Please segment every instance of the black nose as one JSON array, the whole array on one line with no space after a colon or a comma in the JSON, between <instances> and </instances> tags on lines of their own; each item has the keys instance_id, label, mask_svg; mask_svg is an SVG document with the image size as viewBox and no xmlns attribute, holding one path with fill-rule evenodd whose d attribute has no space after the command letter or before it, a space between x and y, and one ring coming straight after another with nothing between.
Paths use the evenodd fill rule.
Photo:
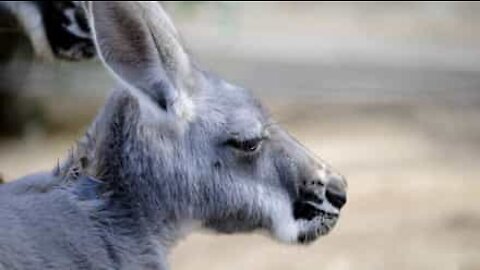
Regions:
<instances>
[{"instance_id":1,"label":"black nose","mask_svg":"<svg viewBox=\"0 0 480 270\"><path fill-rule=\"evenodd\" d=\"M341 209L345 204L347 199L346 198L345 182L340 179L332 179L327 183L326 188L325 195L327 199L333 206L339 208L337 209Z\"/></svg>"}]
</instances>

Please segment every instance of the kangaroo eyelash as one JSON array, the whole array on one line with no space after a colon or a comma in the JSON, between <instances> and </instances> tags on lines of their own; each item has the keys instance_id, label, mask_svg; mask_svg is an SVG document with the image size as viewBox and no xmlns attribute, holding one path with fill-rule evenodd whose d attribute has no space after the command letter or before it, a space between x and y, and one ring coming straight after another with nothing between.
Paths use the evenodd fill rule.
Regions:
<instances>
[{"instance_id":1,"label":"kangaroo eyelash","mask_svg":"<svg viewBox=\"0 0 480 270\"><path fill-rule=\"evenodd\" d=\"M241 140L234 138L230 139L225 142L225 146L226 145L244 153L249 154L257 153L259 149L260 149L264 140L264 138L260 137L257 138L245 140Z\"/></svg>"}]
</instances>

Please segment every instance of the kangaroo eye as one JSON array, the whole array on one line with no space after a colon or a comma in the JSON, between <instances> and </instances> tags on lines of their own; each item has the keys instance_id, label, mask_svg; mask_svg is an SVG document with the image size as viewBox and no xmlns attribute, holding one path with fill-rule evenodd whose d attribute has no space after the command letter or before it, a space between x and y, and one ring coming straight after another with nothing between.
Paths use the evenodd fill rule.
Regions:
<instances>
[{"instance_id":1,"label":"kangaroo eye","mask_svg":"<svg viewBox=\"0 0 480 270\"><path fill-rule=\"evenodd\" d=\"M252 153L257 151L261 146L263 139L259 138L254 139L244 140L231 139L226 142L226 144L238 150L240 150L247 153Z\"/></svg>"}]
</instances>

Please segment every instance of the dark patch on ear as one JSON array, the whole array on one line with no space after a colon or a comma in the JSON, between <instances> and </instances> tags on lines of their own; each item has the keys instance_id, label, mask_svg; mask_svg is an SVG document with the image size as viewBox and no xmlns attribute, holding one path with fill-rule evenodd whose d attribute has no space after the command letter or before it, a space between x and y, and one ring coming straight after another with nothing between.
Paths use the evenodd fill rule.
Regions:
<instances>
[{"instance_id":1,"label":"dark patch on ear","mask_svg":"<svg viewBox=\"0 0 480 270\"><path fill-rule=\"evenodd\" d=\"M144 91L148 93L148 94L163 110L168 111L168 107L173 103L173 99L172 95L173 91L171 84L165 80L160 80L155 82L151 85L150 89L145 89Z\"/></svg>"},{"instance_id":2,"label":"dark patch on ear","mask_svg":"<svg viewBox=\"0 0 480 270\"><path fill-rule=\"evenodd\" d=\"M120 3L106 1L102 2L93 1L91 6L97 34L98 45L107 63L115 62L121 64L134 63L138 69L146 68L139 65L149 62L149 57L152 50L149 41L144 35L145 27L143 20L135 16L135 12L129 12L133 4L128 2ZM120 74L122 77L126 74Z\"/></svg>"},{"instance_id":3,"label":"dark patch on ear","mask_svg":"<svg viewBox=\"0 0 480 270\"><path fill-rule=\"evenodd\" d=\"M214 167L214 168L218 170L219 169L221 168L221 162L220 161L216 161L216 163L215 161L213 165Z\"/></svg>"}]
</instances>

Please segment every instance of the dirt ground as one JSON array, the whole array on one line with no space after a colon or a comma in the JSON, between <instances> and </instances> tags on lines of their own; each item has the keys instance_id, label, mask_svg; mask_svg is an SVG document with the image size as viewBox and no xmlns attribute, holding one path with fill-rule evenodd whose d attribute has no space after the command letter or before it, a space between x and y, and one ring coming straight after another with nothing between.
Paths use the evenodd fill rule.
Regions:
<instances>
[{"instance_id":1,"label":"dirt ground","mask_svg":"<svg viewBox=\"0 0 480 270\"><path fill-rule=\"evenodd\" d=\"M180 270L187 269L239 269L336 269L340 270L349 269L480 269L480 168L479 164L480 136L480 105L474 102L454 103L429 102L321 103L306 102L293 104L285 101L269 103L275 117L304 143L345 175L349 182L348 203L336 228L331 234L307 247L282 245L261 234L225 236L197 233L180 242L170 256L172 269ZM51 168L64 156L74 141L75 135L57 135L52 137L32 136L22 140L0 141L0 171L7 180L35 171Z\"/></svg>"}]
</instances>

